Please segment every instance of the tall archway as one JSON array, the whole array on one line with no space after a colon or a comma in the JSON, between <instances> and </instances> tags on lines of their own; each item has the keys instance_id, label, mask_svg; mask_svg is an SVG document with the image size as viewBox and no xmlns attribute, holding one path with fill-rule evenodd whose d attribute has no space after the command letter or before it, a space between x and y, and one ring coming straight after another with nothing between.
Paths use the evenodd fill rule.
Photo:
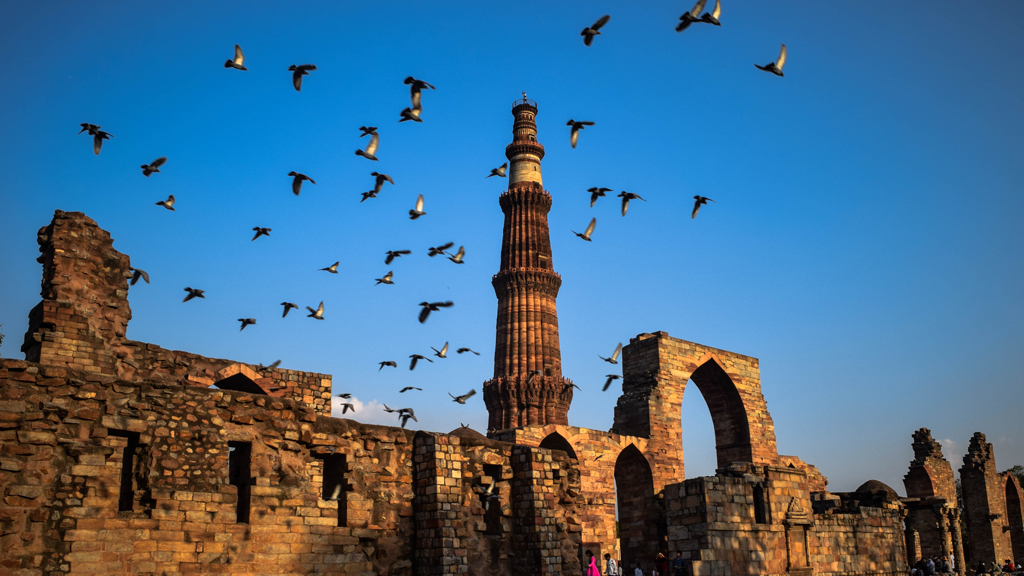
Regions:
<instances>
[{"instance_id":1,"label":"tall archway","mask_svg":"<svg viewBox=\"0 0 1024 576\"><path fill-rule=\"evenodd\" d=\"M578 456L570 443L562 436L558 432L553 432L543 439L538 447L542 448L556 450L560 450L566 452L569 457L578 461Z\"/></svg>"},{"instance_id":2,"label":"tall archway","mask_svg":"<svg viewBox=\"0 0 1024 576\"><path fill-rule=\"evenodd\" d=\"M629 445L619 455L615 464L614 473L621 559L624 573L631 573L635 565L639 563L644 572L649 572L653 567L653 560L662 547L665 537L664 519L655 497L652 471L646 459L635 446Z\"/></svg>"},{"instance_id":3,"label":"tall archway","mask_svg":"<svg viewBox=\"0 0 1024 576\"><path fill-rule=\"evenodd\" d=\"M697 393L682 394L680 419L681 427L681 440L682 452L685 456L685 478L691 478L714 475L718 466L714 421L706 402L702 395Z\"/></svg>"},{"instance_id":4,"label":"tall archway","mask_svg":"<svg viewBox=\"0 0 1024 576\"><path fill-rule=\"evenodd\" d=\"M1024 557L1024 513L1022 509L1021 489L1015 477L1011 474L1006 474L1005 491L1005 498L1006 516L1010 534L1011 550L1015 559Z\"/></svg>"},{"instance_id":5,"label":"tall archway","mask_svg":"<svg viewBox=\"0 0 1024 576\"><path fill-rule=\"evenodd\" d=\"M708 406L715 432L716 453L719 468L724 468L733 462L754 462L753 451L751 444L750 427L747 417L746 409L734 382L713 357L698 367L691 375L691 381L696 385Z\"/></svg>"}]
</instances>

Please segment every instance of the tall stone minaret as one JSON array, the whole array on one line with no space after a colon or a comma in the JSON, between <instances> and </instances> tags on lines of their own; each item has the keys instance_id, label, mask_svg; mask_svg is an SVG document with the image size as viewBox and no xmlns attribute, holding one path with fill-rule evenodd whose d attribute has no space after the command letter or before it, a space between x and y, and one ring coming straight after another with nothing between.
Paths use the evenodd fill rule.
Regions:
<instances>
[{"instance_id":1,"label":"tall stone minaret","mask_svg":"<svg viewBox=\"0 0 1024 576\"><path fill-rule=\"evenodd\" d=\"M510 160L509 188L498 198L504 217L500 270L492 279L498 302L494 370L493 378L483 384L483 397L489 413L489 430L501 430L531 425L567 424L567 414L573 395L570 381L562 378L556 304L561 278L554 272L547 217L552 201L551 195L543 189L541 164L545 148L537 142L536 103L526 98L513 103L513 142L506 147L506 157Z\"/></svg>"}]
</instances>

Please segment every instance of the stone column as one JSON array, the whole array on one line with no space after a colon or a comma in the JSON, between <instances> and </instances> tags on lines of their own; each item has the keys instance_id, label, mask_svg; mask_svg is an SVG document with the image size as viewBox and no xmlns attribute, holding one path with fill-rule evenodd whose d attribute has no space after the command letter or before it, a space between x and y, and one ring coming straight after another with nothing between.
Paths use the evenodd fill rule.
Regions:
<instances>
[{"instance_id":1,"label":"stone column","mask_svg":"<svg viewBox=\"0 0 1024 576\"><path fill-rule=\"evenodd\" d=\"M462 457L457 450L458 436L439 436L419 431L414 438L414 467L415 489L414 505L415 517L415 575L420 576L436 576L468 573L467 553L456 533L462 508L462 495L458 483L462 468Z\"/></svg>"},{"instance_id":2,"label":"stone column","mask_svg":"<svg viewBox=\"0 0 1024 576\"><path fill-rule=\"evenodd\" d=\"M948 518L947 516L948 512L946 505L937 505L933 507L933 513L937 521L940 540L940 548L942 557L948 559L952 551L952 546Z\"/></svg>"},{"instance_id":3,"label":"stone column","mask_svg":"<svg viewBox=\"0 0 1024 576\"><path fill-rule=\"evenodd\" d=\"M949 522L951 527L950 531L951 535L955 562L955 572L961 576L966 576L966 562L964 556L962 537L960 526L960 514L958 508L951 508L949 511Z\"/></svg>"},{"instance_id":4,"label":"stone column","mask_svg":"<svg viewBox=\"0 0 1024 576\"><path fill-rule=\"evenodd\" d=\"M573 565L572 559L563 557L563 540L568 537L565 523L559 521L554 471L558 466L554 464L547 450L518 445L512 450L512 463L514 478L511 489L511 504L513 512L513 540L512 545L516 558L513 564L513 574L520 576L529 576L563 574L563 565Z\"/></svg>"}]
</instances>

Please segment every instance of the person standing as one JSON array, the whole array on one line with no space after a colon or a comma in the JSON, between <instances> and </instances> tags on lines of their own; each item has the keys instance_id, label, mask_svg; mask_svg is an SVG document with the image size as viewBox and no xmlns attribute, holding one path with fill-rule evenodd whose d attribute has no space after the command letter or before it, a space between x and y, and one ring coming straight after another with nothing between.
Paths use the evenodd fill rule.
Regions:
<instances>
[{"instance_id":1,"label":"person standing","mask_svg":"<svg viewBox=\"0 0 1024 576\"><path fill-rule=\"evenodd\" d=\"M644 576L639 564L636 564L635 567L634 572L634 576Z\"/></svg>"},{"instance_id":2,"label":"person standing","mask_svg":"<svg viewBox=\"0 0 1024 576\"><path fill-rule=\"evenodd\" d=\"M601 576L600 571L596 563L596 559L591 551L587 549L586 553L589 560L587 569L586 576Z\"/></svg>"},{"instance_id":3,"label":"person standing","mask_svg":"<svg viewBox=\"0 0 1024 576\"><path fill-rule=\"evenodd\" d=\"M684 560L682 557L681 552L677 551L676 556L673 560L672 563L673 576L685 576L684 571Z\"/></svg>"},{"instance_id":4,"label":"person standing","mask_svg":"<svg viewBox=\"0 0 1024 576\"><path fill-rule=\"evenodd\" d=\"M605 576L619 576L618 568L617 564L614 559L612 559L610 554L606 553L604 557L606 561Z\"/></svg>"}]
</instances>

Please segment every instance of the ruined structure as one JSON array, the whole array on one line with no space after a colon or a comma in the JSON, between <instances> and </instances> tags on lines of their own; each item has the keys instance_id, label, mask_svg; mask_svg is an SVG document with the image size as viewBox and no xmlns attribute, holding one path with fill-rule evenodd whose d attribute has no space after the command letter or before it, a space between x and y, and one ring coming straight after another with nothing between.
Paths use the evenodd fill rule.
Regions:
<instances>
[{"instance_id":1,"label":"ruined structure","mask_svg":"<svg viewBox=\"0 0 1024 576\"><path fill-rule=\"evenodd\" d=\"M962 486L965 522L969 535L970 562L1002 563L1009 558L1020 559L1024 542L1024 531L1022 526L1021 489L1016 477L1009 473L997 474L993 448L983 433L977 432L972 437L960 471Z\"/></svg>"},{"instance_id":2,"label":"ruined structure","mask_svg":"<svg viewBox=\"0 0 1024 576\"><path fill-rule=\"evenodd\" d=\"M904 500L908 513L905 523L908 561L912 563L922 557L955 558L953 563L958 574L965 574L966 562L960 525L960 517L954 479L951 465L943 456L939 443L934 440L926 427L913 432L913 448L915 457L904 480L907 496Z\"/></svg>"}]
</instances>

